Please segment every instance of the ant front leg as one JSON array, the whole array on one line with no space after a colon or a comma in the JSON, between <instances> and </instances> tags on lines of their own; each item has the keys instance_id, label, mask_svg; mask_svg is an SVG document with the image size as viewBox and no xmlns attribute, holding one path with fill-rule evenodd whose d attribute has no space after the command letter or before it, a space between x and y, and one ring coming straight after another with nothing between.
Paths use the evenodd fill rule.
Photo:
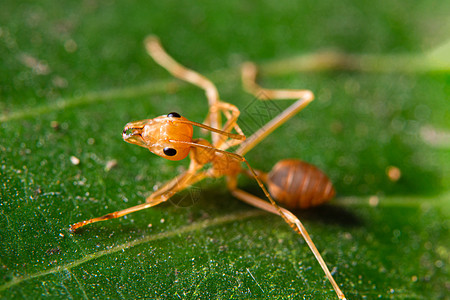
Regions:
<instances>
[{"instance_id":1,"label":"ant front leg","mask_svg":"<svg viewBox=\"0 0 450 300\"><path fill-rule=\"evenodd\" d=\"M155 206L170 199L173 195L191 185L201 180L207 176L204 172L196 173L195 170L188 170L168 182L162 187L147 198L145 203L141 204L115 212L109 213L103 216L94 218L76 223L70 226L70 231L73 232L82 227L89 224L121 217L128 214L145 209Z\"/></svg>"},{"instance_id":2,"label":"ant front leg","mask_svg":"<svg viewBox=\"0 0 450 300\"><path fill-rule=\"evenodd\" d=\"M157 204L166 201L175 194L180 191L186 188L207 177L207 173L203 172L196 173L196 170L189 170L168 181L163 186L146 198L146 203L154 203L160 198L164 199Z\"/></svg>"},{"instance_id":3,"label":"ant front leg","mask_svg":"<svg viewBox=\"0 0 450 300\"><path fill-rule=\"evenodd\" d=\"M84 226L89 224L121 217L130 213L149 208L150 207L155 206L165 201L171 197L165 197L165 195L161 195L158 197L152 198L151 201L138 205L122 210L106 214L106 215L75 223L70 226L69 231L74 232L80 228Z\"/></svg>"},{"instance_id":4,"label":"ant front leg","mask_svg":"<svg viewBox=\"0 0 450 300\"><path fill-rule=\"evenodd\" d=\"M209 110L206 120L206 123L210 126L221 130L221 119L220 112L217 105L220 101L218 92L215 86L208 78L194 71L183 66L173 59L164 49L156 36L148 36L145 40L145 46L148 53L155 61L175 77L195 85L204 90L208 100ZM212 138L213 142L218 142L219 137L216 133L212 133Z\"/></svg>"},{"instance_id":5,"label":"ant front leg","mask_svg":"<svg viewBox=\"0 0 450 300\"><path fill-rule=\"evenodd\" d=\"M183 66L177 62L165 51L157 37L153 36L148 36L145 41L145 44L148 54L159 64L171 73L173 76L197 86L205 91L209 107L207 116L204 124L217 129L222 129L221 116L222 112L228 120L222 131L230 132L234 128L238 134L243 135L242 131L236 122L240 113L238 108L231 104L221 101L216 86L206 77L194 71ZM224 143L224 140L217 134L213 132L212 137L213 144L218 147Z\"/></svg>"},{"instance_id":6,"label":"ant front leg","mask_svg":"<svg viewBox=\"0 0 450 300\"><path fill-rule=\"evenodd\" d=\"M217 104L217 106L223 113L227 119L222 131L231 133L233 129L240 135L244 136L243 132L237 123L238 118L240 114L239 109L235 105L222 101ZM214 147L222 150L226 150L229 148L242 143L242 140L235 139L231 141L227 139L221 138L214 145Z\"/></svg>"},{"instance_id":7,"label":"ant front leg","mask_svg":"<svg viewBox=\"0 0 450 300\"><path fill-rule=\"evenodd\" d=\"M252 94L262 101L271 99L275 100L286 99L298 99L297 101L282 112L277 116L262 127L246 140L236 151L237 154L244 155L254 147L277 128L295 115L307 106L310 102L314 100L314 94L309 90L297 90L275 89L265 89L259 86L256 82L257 68L255 64L251 63L245 63L242 67L241 72L242 76L243 88L248 92Z\"/></svg>"}]
</instances>

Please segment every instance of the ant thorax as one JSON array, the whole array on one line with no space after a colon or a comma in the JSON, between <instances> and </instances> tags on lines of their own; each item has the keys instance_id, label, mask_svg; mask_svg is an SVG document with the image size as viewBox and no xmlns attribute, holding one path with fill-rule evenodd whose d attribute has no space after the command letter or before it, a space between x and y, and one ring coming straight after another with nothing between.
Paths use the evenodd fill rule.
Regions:
<instances>
[{"instance_id":1,"label":"ant thorax","mask_svg":"<svg viewBox=\"0 0 450 300\"><path fill-rule=\"evenodd\" d=\"M213 177L219 177L227 175L235 176L240 173L242 169L240 161L233 157L217 151L213 147L210 142L204 139L199 138L193 141L197 144L203 145L209 148L197 147L192 147L191 150L190 158L199 164L204 165L212 162L212 166L207 173Z\"/></svg>"}]
</instances>

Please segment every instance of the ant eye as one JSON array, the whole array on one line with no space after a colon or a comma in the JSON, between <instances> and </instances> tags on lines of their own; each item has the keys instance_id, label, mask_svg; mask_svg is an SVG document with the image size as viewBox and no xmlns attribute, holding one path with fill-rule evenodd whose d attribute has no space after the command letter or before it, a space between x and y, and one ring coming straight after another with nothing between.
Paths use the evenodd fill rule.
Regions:
<instances>
[{"instance_id":1,"label":"ant eye","mask_svg":"<svg viewBox=\"0 0 450 300\"><path fill-rule=\"evenodd\" d=\"M178 113L174 112L172 112L168 114L167 117L172 118L170 117L180 118L181 117Z\"/></svg>"},{"instance_id":2,"label":"ant eye","mask_svg":"<svg viewBox=\"0 0 450 300\"><path fill-rule=\"evenodd\" d=\"M173 156L177 154L177 151L173 148L171 148L167 147L163 149L164 154L168 156Z\"/></svg>"}]
</instances>

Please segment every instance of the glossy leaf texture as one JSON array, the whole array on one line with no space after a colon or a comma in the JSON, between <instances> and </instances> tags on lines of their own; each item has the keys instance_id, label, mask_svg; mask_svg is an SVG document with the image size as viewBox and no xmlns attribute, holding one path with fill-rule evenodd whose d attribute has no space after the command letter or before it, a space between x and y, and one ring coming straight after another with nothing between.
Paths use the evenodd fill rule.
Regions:
<instances>
[{"instance_id":1,"label":"glossy leaf texture","mask_svg":"<svg viewBox=\"0 0 450 300\"><path fill-rule=\"evenodd\" d=\"M278 217L245 205L230 195L223 179L202 181L162 205L121 218L87 226L74 235L67 231L70 224L141 203L151 191L187 167L188 161L170 162L122 141L121 132L127 122L159 116L174 111L198 123L206 117L207 105L203 91L174 79L145 53L142 40L149 34L158 35L166 49L179 61L211 78L217 85L222 98L241 108L241 125L247 136L291 103L287 101L260 103L240 89L239 66L248 59L261 66L261 85L276 88L308 88L316 94L316 100L245 156L253 167L267 171L282 158L300 158L321 168L335 184L337 198L328 205L294 213L302 220L348 299L445 299L449 296L450 132L449 1L430 1L370 3L358 1L220 1L46 1L5 1L0 12L0 198L0 298L46 298L101 299L105 298L204 299L336 299L335 294L305 242ZM254 181L241 177L240 187L262 197Z\"/></svg>"}]
</instances>

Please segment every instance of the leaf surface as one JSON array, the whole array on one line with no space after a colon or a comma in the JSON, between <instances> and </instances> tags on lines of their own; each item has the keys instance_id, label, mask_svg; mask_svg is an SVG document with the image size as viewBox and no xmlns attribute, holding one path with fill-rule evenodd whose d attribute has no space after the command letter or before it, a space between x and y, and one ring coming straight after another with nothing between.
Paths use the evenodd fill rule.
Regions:
<instances>
[{"instance_id":1,"label":"leaf surface","mask_svg":"<svg viewBox=\"0 0 450 300\"><path fill-rule=\"evenodd\" d=\"M112 220L87 226L75 234L68 233L69 224L142 203L152 190L187 167L188 162L170 162L122 141L121 132L126 122L153 117L176 111L194 121L202 122L208 109L203 91L176 80L147 57L142 42L148 33L159 35L165 48L179 61L211 78L217 85L222 97L241 109L240 123L248 136L291 102L274 102L268 108L240 90L239 65L249 59L261 66L261 85L276 88L307 88L315 92L316 100L245 156L253 167L268 171L279 159L297 157L314 164L326 172L334 183L339 196L330 204L295 214L302 220L348 299L445 299L449 293L450 137L450 88L448 44L450 5L445 1L394 2L387 3L280 1L233 2L143 1L58 1L24 2L6 1L0 12L0 52L2 56L0 78L0 241L0 298L134 298L229 299L233 298L336 299L335 294L307 245L280 218L245 205L230 195L223 179L203 181L157 207ZM254 181L241 177L240 187L262 197ZM389 171L401 173L398 181L388 177Z\"/></svg>"}]
</instances>

